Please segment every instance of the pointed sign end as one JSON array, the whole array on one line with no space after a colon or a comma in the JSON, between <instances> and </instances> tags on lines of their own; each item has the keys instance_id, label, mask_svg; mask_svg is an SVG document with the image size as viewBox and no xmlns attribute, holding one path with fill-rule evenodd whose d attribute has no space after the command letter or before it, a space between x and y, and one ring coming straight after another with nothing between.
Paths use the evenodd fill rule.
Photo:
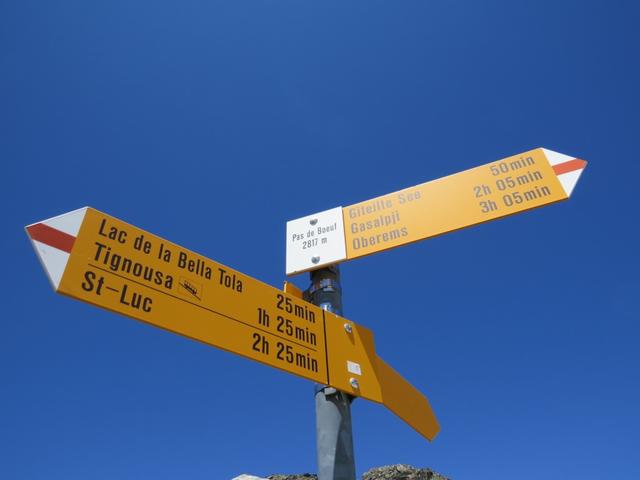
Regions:
<instances>
[{"instance_id":1,"label":"pointed sign end","mask_svg":"<svg viewBox=\"0 0 640 480\"><path fill-rule=\"evenodd\" d=\"M440 426L427 398L382 359L377 356L377 372L382 390L383 398L382 402L385 406L408 424L420 434L432 442L440 431Z\"/></svg>"},{"instance_id":2,"label":"pointed sign end","mask_svg":"<svg viewBox=\"0 0 640 480\"><path fill-rule=\"evenodd\" d=\"M76 238L88 207L85 207L68 213L26 226L25 230L31 241L39 260L49 279L53 289L57 291L65 269Z\"/></svg>"},{"instance_id":3,"label":"pointed sign end","mask_svg":"<svg viewBox=\"0 0 640 480\"><path fill-rule=\"evenodd\" d=\"M546 149L542 148L542 150L553 169L567 196L570 197L583 171L587 164L585 160L580 159Z\"/></svg>"}]
</instances>

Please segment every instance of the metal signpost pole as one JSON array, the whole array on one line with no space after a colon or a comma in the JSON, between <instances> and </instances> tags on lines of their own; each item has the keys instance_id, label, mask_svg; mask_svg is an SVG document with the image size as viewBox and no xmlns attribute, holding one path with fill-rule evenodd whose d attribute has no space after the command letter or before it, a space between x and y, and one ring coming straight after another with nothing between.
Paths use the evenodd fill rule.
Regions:
<instances>
[{"instance_id":1,"label":"metal signpost pole","mask_svg":"<svg viewBox=\"0 0 640 480\"><path fill-rule=\"evenodd\" d=\"M332 387L324 385L316 385L315 392L317 453L318 469L318 480L355 480L355 463L354 459L351 416L350 405L353 397ZM340 272L337 264L310 272L311 285L306 293L309 300L314 304L324 309L342 316L342 290L340 282Z\"/></svg>"}]
</instances>

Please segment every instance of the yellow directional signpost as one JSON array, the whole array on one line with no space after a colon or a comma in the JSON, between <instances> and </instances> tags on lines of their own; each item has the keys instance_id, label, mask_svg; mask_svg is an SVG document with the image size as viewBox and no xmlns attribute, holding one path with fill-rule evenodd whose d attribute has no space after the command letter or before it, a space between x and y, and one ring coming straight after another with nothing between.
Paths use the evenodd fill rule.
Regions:
<instances>
[{"instance_id":1,"label":"yellow directional signpost","mask_svg":"<svg viewBox=\"0 0 640 480\"><path fill-rule=\"evenodd\" d=\"M290 283L281 291L237 271L96 210L87 207L28 226L26 230L56 292L211 345L316 382L321 386L316 393L317 445L320 480L355 478L349 402L355 396L382 403L430 441L436 436L440 428L427 399L376 354L373 332L340 316L342 302L338 263L568 199L587 162L545 149L537 149L346 207L339 207L287 222L287 275L311 271L311 286L304 295Z\"/></svg>"},{"instance_id":2,"label":"yellow directional signpost","mask_svg":"<svg viewBox=\"0 0 640 480\"><path fill-rule=\"evenodd\" d=\"M337 208L288 222L287 229L287 274L294 274L379 252L463 228L568 199L585 165L585 161L545 149L539 148L452 175L349 206Z\"/></svg>"},{"instance_id":3,"label":"yellow directional signpost","mask_svg":"<svg viewBox=\"0 0 640 480\"><path fill-rule=\"evenodd\" d=\"M439 428L426 398L377 357L372 333L366 328L326 311L291 294L277 289L232 269L89 207L28 226L26 230L55 290L60 293L231 352L322 384L330 385L351 395L390 405L391 409L427 438L433 439ZM413 413L416 404L423 408L422 415L418 420ZM394 390L390 385L403 384L404 390Z\"/></svg>"}]
</instances>

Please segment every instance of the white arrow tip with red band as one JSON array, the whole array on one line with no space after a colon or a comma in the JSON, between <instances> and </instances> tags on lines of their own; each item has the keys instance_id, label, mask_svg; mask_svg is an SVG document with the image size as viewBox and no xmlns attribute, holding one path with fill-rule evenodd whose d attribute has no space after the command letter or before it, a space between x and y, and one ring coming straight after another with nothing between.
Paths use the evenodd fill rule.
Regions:
<instances>
[{"instance_id":1,"label":"white arrow tip with red band","mask_svg":"<svg viewBox=\"0 0 640 480\"><path fill-rule=\"evenodd\" d=\"M25 228L40 261L54 289L57 290L68 261L74 243L88 207L80 209L30 225Z\"/></svg>"},{"instance_id":2,"label":"white arrow tip with red band","mask_svg":"<svg viewBox=\"0 0 640 480\"><path fill-rule=\"evenodd\" d=\"M567 197L570 197L573 190L578 181L581 174L586 166L587 162L583 160L543 148L541 148L563 187Z\"/></svg>"}]
</instances>

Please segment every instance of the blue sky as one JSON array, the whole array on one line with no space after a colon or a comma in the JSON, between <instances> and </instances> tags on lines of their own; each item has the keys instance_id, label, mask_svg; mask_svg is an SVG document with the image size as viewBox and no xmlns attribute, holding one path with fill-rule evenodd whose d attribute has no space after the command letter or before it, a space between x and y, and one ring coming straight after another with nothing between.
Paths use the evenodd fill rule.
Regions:
<instances>
[{"instance_id":1,"label":"blue sky","mask_svg":"<svg viewBox=\"0 0 640 480\"><path fill-rule=\"evenodd\" d=\"M429 397L443 428L435 442L429 443L381 406L359 399L352 407L358 473L382 464L405 463L430 467L454 478L535 479L543 472L548 479L640 477L637 433L639 429L640 308L637 137L640 130L639 7L632 1L364 1L346 2L272 1L7 1L0 3L0 157L3 163L0 192L5 220L0 243L4 256L0 350L0 477L10 479L229 479L241 473L315 472L313 386L311 382L54 294L23 230L23 226L88 204L277 287L284 281L285 221L340 205L347 205L541 146L591 162L569 201L347 263L342 267L345 316L374 330L379 354ZM306 288L306 275L293 278Z\"/></svg>"}]
</instances>

